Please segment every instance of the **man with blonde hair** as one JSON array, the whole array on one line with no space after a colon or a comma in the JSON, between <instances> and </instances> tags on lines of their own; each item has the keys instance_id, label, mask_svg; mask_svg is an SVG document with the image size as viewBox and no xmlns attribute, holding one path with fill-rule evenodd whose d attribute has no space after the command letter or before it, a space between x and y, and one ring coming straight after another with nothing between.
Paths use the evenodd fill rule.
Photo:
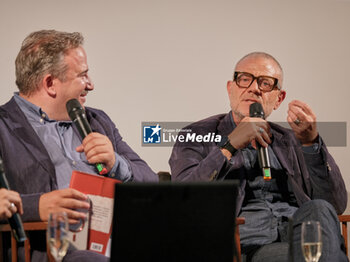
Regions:
<instances>
[{"instance_id":1,"label":"man with blonde hair","mask_svg":"<svg viewBox=\"0 0 350 262\"><path fill-rule=\"evenodd\" d=\"M78 132L67 114L66 102L71 99L77 99L83 107L88 94L95 89L89 74L89 70L86 53L83 47L83 36L79 33L70 33L51 30L42 30L32 33L24 40L16 60L16 83L19 90L8 103L0 107L0 152L11 188L19 192L22 198L24 211L23 216L23 221L47 221L50 212L65 211L71 223L75 223L82 219L86 219L86 213L77 210L89 210L89 204L86 195L76 190L68 188L72 171L76 170L84 172L97 174L95 163L102 163L106 168L108 176L125 182L132 181L157 181L157 176L149 167L123 140L113 122L103 111L85 106L87 119L93 132L87 135L82 142ZM45 244L45 235L36 235L30 239L33 252L33 261L43 261L46 249ZM84 254L84 252L70 252L65 259L75 258L81 261L90 261L104 259L96 254Z\"/></svg>"}]
</instances>

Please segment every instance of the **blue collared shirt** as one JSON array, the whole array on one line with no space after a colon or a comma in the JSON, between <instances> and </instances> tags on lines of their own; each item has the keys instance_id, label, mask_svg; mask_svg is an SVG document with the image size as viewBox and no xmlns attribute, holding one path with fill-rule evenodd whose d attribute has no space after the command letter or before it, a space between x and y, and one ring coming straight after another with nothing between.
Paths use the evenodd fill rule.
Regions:
<instances>
[{"instance_id":1,"label":"blue collared shirt","mask_svg":"<svg viewBox=\"0 0 350 262\"><path fill-rule=\"evenodd\" d=\"M47 151L55 167L57 183L59 189L68 188L72 172L74 170L88 173L97 174L97 171L94 165L88 163L84 153L80 153L75 150L81 143L81 137L73 130L72 121L58 121L50 119L42 109L23 98L16 92L14 96L16 102L27 118L29 122L39 137ZM108 175L125 182L131 180L132 174L129 162L115 152L116 161L112 169Z\"/></svg>"}]
</instances>

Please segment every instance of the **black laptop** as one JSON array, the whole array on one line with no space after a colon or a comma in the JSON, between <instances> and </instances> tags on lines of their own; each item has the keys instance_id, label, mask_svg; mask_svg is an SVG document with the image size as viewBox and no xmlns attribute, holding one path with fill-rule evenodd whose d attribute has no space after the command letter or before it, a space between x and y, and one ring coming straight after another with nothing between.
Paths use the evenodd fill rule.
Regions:
<instances>
[{"instance_id":1,"label":"black laptop","mask_svg":"<svg viewBox=\"0 0 350 262\"><path fill-rule=\"evenodd\" d=\"M199 261L218 262L232 262L236 253L234 241L235 207L237 191L237 183L232 182L172 183L134 183L116 184L115 195L111 253L111 261L124 262L152 262L194 262Z\"/></svg>"}]
</instances>

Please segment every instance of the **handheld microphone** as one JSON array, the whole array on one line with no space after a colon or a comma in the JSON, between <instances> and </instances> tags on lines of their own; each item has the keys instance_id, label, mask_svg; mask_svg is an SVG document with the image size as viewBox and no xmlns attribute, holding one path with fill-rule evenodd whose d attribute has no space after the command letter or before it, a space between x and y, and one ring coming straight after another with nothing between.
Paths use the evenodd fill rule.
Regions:
<instances>
[{"instance_id":1,"label":"handheld microphone","mask_svg":"<svg viewBox=\"0 0 350 262\"><path fill-rule=\"evenodd\" d=\"M259 165L262 170L264 180L270 180L271 178L270 162L269 158L268 149L267 147L263 147L258 143L256 143L258 154ZM265 116L264 111L261 104L257 102L256 102L250 105L250 117L256 117L260 118L265 119Z\"/></svg>"},{"instance_id":2,"label":"handheld microphone","mask_svg":"<svg viewBox=\"0 0 350 262\"><path fill-rule=\"evenodd\" d=\"M22 222L19 214L17 213L15 213L11 216L13 217L8 218L8 221L12 230L12 232L17 242L23 242L27 239L24 231ZM3 166L3 162L1 158L0 159L0 187L5 189L10 190L9 185L4 172Z\"/></svg>"},{"instance_id":3,"label":"handheld microphone","mask_svg":"<svg viewBox=\"0 0 350 262\"><path fill-rule=\"evenodd\" d=\"M70 99L66 104L66 108L70 118L75 124L79 132L82 139L84 139L88 134L92 132L90 125L87 120L85 111L77 99ZM107 174L107 170L105 166L104 165L100 163L96 163L95 165L100 175L104 175Z\"/></svg>"}]
</instances>

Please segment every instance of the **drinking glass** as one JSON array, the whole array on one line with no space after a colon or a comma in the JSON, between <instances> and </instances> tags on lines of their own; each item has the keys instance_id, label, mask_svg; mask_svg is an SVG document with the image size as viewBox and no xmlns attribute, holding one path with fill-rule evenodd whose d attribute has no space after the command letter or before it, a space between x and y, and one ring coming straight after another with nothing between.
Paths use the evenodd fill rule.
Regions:
<instances>
[{"instance_id":1,"label":"drinking glass","mask_svg":"<svg viewBox=\"0 0 350 262\"><path fill-rule=\"evenodd\" d=\"M50 251L53 257L57 262L61 262L65 255L66 255L69 244L68 235L68 220L66 212L56 212L54 213L50 213L48 221L47 238L48 243Z\"/></svg>"},{"instance_id":2,"label":"drinking glass","mask_svg":"<svg viewBox=\"0 0 350 262\"><path fill-rule=\"evenodd\" d=\"M317 221L307 221L302 223L301 234L301 242L303 254L306 262L318 262L319 259L321 255L322 249L321 228L320 223Z\"/></svg>"}]
</instances>

